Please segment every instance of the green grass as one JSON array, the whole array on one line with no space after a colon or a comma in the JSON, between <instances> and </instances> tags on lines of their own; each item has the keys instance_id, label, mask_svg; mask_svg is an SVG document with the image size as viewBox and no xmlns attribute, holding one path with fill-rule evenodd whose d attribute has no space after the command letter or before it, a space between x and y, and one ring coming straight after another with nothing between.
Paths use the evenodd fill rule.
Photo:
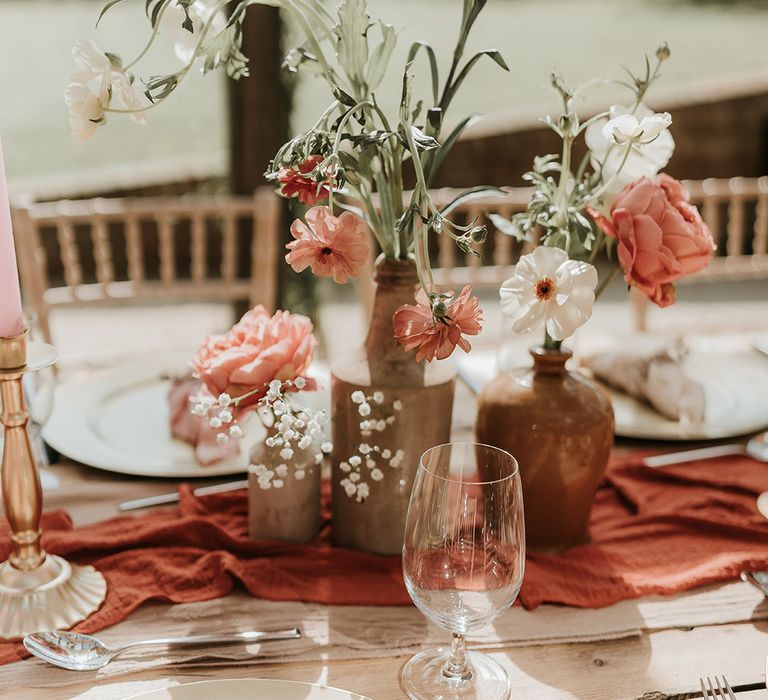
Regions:
<instances>
[{"instance_id":1,"label":"green grass","mask_svg":"<svg viewBox=\"0 0 768 700\"><path fill-rule=\"evenodd\" d=\"M93 26L102 2L98 0L0 0L0 130L11 180L70 175L117 166L150 168L171 162L182 177L189 157L211 163L220 172L225 168L226 130L224 79L219 75L191 78L167 104L148 113L149 124L145 128L116 116L91 141L81 145L70 138L62 93L72 67L70 48L79 37L93 37L101 47L118 51L127 58L141 47L148 27L140 0L127 0L113 10L97 32ZM768 67L768 11L740 3L705 4L668 0L490 0L478 23L471 48L495 47L502 51L512 70L508 75L489 62L481 64L465 86L453 108L454 117L467 112L512 115L557 107L546 82L549 72L557 67L574 83L595 75L618 76L618 64L638 66L643 52L652 51L662 39L671 43L673 57L665 67L664 85L672 86L709 76ZM372 13L400 29L400 46L393 60L394 71L380 91L381 102L394 113L399 95L400 74L408 46L416 39L425 39L434 44L442 65L448 64L461 8L461 0L370 0ZM297 87L295 124L300 127L309 124L328 102L327 89L320 79L306 78ZM154 51L147 73L166 71L176 65L173 54Z\"/></svg>"}]
</instances>

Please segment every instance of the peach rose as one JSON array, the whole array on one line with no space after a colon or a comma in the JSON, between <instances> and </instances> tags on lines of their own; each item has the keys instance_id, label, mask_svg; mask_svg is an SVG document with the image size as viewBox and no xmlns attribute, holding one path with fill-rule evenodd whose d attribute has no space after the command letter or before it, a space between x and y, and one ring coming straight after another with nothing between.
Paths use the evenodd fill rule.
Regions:
<instances>
[{"instance_id":1,"label":"peach rose","mask_svg":"<svg viewBox=\"0 0 768 700\"><path fill-rule=\"evenodd\" d=\"M662 173L654 179L642 178L627 186L618 196L612 206L610 219L591 208L589 213L604 233L618 241L617 250L625 281L641 290L650 300L663 308L675 302L674 281L705 268L712 258L716 246L710 232L696 208L689 203L689 195L682 183Z\"/></svg>"},{"instance_id":2,"label":"peach rose","mask_svg":"<svg viewBox=\"0 0 768 700\"><path fill-rule=\"evenodd\" d=\"M256 389L261 389L239 404L239 409L252 405L265 395L268 383L275 379L283 381L294 379L305 374L311 362L316 344L312 323L307 317L279 310L272 317L263 306L257 306L245 314L240 321L226 334L209 336L199 349L192 361L195 374L215 397L225 393L236 398Z\"/></svg>"}]
</instances>

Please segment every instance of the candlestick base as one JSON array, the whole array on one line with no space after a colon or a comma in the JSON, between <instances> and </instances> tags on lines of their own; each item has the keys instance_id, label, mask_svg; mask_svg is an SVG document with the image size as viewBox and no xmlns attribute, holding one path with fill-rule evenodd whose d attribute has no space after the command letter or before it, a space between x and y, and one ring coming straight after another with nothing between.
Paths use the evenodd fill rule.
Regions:
<instances>
[{"instance_id":1,"label":"candlestick base","mask_svg":"<svg viewBox=\"0 0 768 700\"><path fill-rule=\"evenodd\" d=\"M107 585L103 575L92 567L71 564L60 557L48 554L43 564L35 569L24 572L16 569L7 561L0 565L0 638L4 640L17 640L33 632L46 630L67 629L84 619L99 608L106 595Z\"/></svg>"}]
</instances>

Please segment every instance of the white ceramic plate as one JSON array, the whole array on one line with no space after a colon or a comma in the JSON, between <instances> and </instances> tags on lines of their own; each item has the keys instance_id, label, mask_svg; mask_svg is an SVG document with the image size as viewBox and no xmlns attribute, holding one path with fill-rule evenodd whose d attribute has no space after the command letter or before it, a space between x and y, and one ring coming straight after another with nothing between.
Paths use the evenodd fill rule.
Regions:
<instances>
[{"instance_id":1,"label":"white ceramic plate","mask_svg":"<svg viewBox=\"0 0 768 700\"><path fill-rule=\"evenodd\" d=\"M346 691L317 685L298 682L260 679L241 679L239 680L217 680L192 683L138 694L125 699L160 700L233 700L368 700L362 696Z\"/></svg>"},{"instance_id":2,"label":"white ceramic plate","mask_svg":"<svg viewBox=\"0 0 768 700\"><path fill-rule=\"evenodd\" d=\"M706 417L703 425L687 430L677 422L666 419L647 405L624 394L606 389L612 400L616 421L615 431L618 436L654 440L691 441L728 438L758 432L768 427L768 364L764 357L750 349L739 352L730 351L720 352L693 349L683 362L689 376L702 383L706 396ZM494 376L496 363L489 353L472 353L459 361L479 383L484 384Z\"/></svg>"},{"instance_id":3,"label":"white ceramic plate","mask_svg":"<svg viewBox=\"0 0 768 700\"><path fill-rule=\"evenodd\" d=\"M248 465L248 455L252 446L264 438L265 431L257 417L253 416L243 425L245 433L238 456L205 467L197 463L192 446L171 437L169 425L169 408L167 398L171 382L167 377L183 370L187 359L176 353L134 356L119 366L86 371L70 378L56 386L53 411L43 430L43 437L55 450L69 458L93 467L126 474L169 478L212 477L245 472Z\"/></svg>"}]
</instances>

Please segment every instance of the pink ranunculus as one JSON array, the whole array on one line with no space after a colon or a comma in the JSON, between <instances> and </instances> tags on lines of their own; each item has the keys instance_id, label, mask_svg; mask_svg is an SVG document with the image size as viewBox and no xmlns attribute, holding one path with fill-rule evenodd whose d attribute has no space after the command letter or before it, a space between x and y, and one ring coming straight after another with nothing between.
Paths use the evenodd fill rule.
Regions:
<instances>
[{"instance_id":1,"label":"pink ranunculus","mask_svg":"<svg viewBox=\"0 0 768 700\"><path fill-rule=\"evenodd\" d=\"M335 217L327 206L319 206L311 209L306 213L306 223L299 219L295 220L291 226L291 232L295 240L287 244L289 251L286 255L285 260L298 273L309 267L315 275L322 277L332 277L338 284L343 284L356 275L370 253L369 239L365 223L358 217L349 212L342 213L339 217Z\"/></svg>"},{"instance_id":2,"label":"pink ranunculus","mask_svg":"<svg viewBox=\"0 0 768 700\"><path fill-rule=\"evenodd\" d=\"M471 351L471 345L462 335L478 335L482 328L482 311L479 307L477 297L471 296L472 288L468 284L456 298L447 300L447 311L442 321L435 321L428 296L421 287L416 294L416 305L402 305L395 312L393 316L394 335L405 351L417 350L416 361L437 359L441 360L449 357L457 345L466 352Z\"/></svg>"},{"instance_id":3,"label":"pink ranunculus","mask_svg":"<svg viewBox=\"0 0 768 700\"><path fill-rule=\"evenodd\" d=\"M328 199L331 185L329 178L321 182L314 180L310 175L324 159L322 155L314 155L309 157L297 166L298 169L292 168L282 168L278 174L278 180L281 185L280 193L286 198L297 197L300 202L308 206L314 205L321 201Z\"/></svg>"},{"instance_id":4,"label":"pink ranunculus","mask_svg":"<svg viewBox=\"0 0 768 700\"><path fill-rule=\"evenodd\" d=\"M305 375L311 362L316 344L311 321L304 316L278 310L273 316L262 306L256 306L242 317L241 321L225 334L209 336L199 349L192 362L195 375L203 382L214 397L227 392L233 399L255 390L254 394L238 404L238 410L251 406L266 394L268 383L275 379L286 381Z\"/></svg>"},{"instance_id":5,"label":"pink ranunculus","mask_svg":"<svg viewBox=\"0 0 768 700\"><path fill-rule=\"evenodd\" d=\"M689 195L682 183L662 173L654 179L643 178L627 186L618 196L612 206L609 218L591 209L589 213L604 233L617 240L618 257L627 283L636 287L652 301L662 307L671 305L675 299L674 281L705 268L712 258L716 247L711 234L696 208L689 203Z\"/></svg>"}]
</instances>

